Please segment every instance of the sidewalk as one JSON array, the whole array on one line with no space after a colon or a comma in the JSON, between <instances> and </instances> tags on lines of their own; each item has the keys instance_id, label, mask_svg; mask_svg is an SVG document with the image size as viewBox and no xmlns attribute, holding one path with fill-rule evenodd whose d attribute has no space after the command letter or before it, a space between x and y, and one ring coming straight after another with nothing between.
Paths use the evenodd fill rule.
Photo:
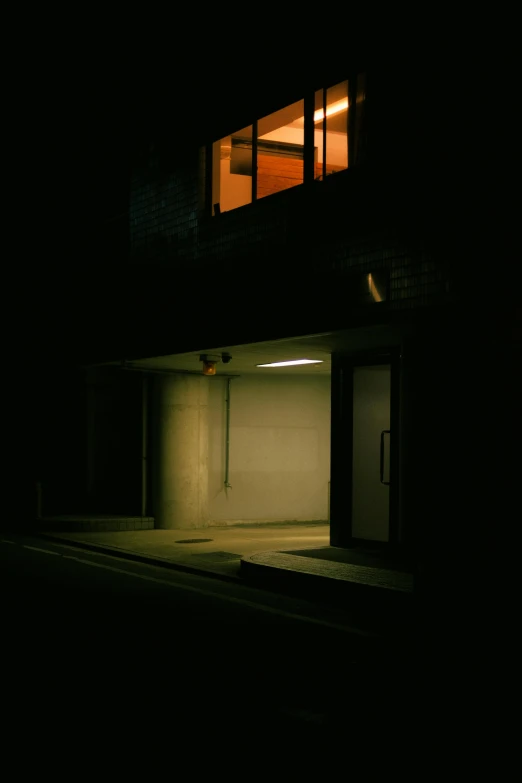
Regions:
<instances>
[{"instance_id":1,"label":"sidewalk","mask_svg":"<svg viewBox=\"0 0 522 783\"><path fill-rule=\"evenodd\" d=\"M365 625L370 620L380 625L392 623L401 627L408 623L413 604L413 575L405 564L377 549L342 549L329 546L329 525L320 523L250 524L231 526L214 526L193 530L157 530L149 528L150 521L131 518L72 519L68 532L66 522L42 520L38 523L38 533L74 545L124 558L198 574L205 574L231 581L242 580L253 586L349 609L351 615Z\"/></svg>"},{"instance_id":2,"label":"sidewalk","mask_svg":"<svg viewBox=\"0 0 522 783\"><path fill-rule=\"evenodd\" d=\"M72 520L68 526L64 520L43 520L38 524L42 534L84 546L97 551L108 551L113 554L159 565L177 568L196 573L202 572L228 579L238 580L243 578L240 559L269 550L299 549L329 545L329 526L324 524L307 524L267 525L255 524L231 526L210 526L204 529L180 530L140 529L133 526L139 523L132 518L93 518L89 522L81 518ZM103 529L109 526L112 530Z\"/></svg>"}]
</instances>

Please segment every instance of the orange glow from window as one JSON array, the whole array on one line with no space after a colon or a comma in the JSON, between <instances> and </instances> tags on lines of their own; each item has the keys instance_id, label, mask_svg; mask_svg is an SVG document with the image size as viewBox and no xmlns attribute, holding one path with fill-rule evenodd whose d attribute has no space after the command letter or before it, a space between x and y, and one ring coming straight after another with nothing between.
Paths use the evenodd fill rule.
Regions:
<instances>
[{"instance_id":1,"label":"orange glow from window","mask_svg":"<svg viewBox=\"0 0 522 783\"><path fill-rule=\"evenodd\" d=\"M336 114L348 109L349 104L348 102L348 98L346 98L333 103L327 107L326 112L326 117ZM324 119L325 115L323 109L315 110L314 117L314 122L318 122Z\"/></svg>"},{"instance_id":2,"label":"orange glow from window","mask_svg":"<svg viewBox=\"0 0 522 783\"><path fill-rule=\"evenodd\" d=\"M368 275L368 280L370 292L375 302L382 302L382 297L377 288L374 282L371 274Z\"/></svg>"}]
</instances>

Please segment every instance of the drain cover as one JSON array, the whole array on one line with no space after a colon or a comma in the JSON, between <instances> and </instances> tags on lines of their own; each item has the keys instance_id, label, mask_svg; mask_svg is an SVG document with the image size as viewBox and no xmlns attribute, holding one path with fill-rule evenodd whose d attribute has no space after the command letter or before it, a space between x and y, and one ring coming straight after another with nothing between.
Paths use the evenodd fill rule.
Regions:
<instances>
[{"instance_id":1,"label":"drain cover","mask_svg":"<svg viewBox=\"0 0 522 783\"><path fill-rule=\"evenodd\" d=\"M212 542L213 540L214 539L206 538L195 538L193 539L184 539L175 541L175 543L197 543Z\"/></svg>"}]
</instances>

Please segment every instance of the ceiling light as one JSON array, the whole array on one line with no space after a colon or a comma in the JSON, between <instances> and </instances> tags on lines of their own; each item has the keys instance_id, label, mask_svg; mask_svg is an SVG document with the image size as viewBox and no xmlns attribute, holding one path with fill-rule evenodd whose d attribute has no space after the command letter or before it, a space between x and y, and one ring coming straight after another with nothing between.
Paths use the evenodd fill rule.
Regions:
<instances>
[{"instance_id":1,"label":"ceiling light","mask_svg":"<svg viewBox=\"0 0 522 783\"><path fill-rule=\"evenodd\" d=\"M336 114L348 109L349 104L348 101L348 97L328 105L326 109L326 117ZM324 112L322 108L314 112L314 122L318 122L324 119Z\"/></svg>"},{"instance_id":2,"label":"ceiling light","mask_svg":"<svg viewBox=\"0 0 522 783\"><path fill-rule=\"evenodd\" d=\"M292 360L288 361L276 362L265 364L261 364L255 366L259 367L277 367L297 365L310 364L322 363L324 361L322 360L299 359L297 360Z\"/></svg>"}]
</instances>

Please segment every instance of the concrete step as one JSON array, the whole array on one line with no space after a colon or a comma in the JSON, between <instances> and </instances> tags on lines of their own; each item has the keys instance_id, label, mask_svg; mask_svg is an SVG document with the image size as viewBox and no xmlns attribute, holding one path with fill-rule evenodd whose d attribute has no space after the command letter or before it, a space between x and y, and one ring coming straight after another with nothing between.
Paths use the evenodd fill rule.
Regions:
<instances>
[{"instance_id":1,"label":"concrete step","mask_svg":"<svg viewBox=\"0 0 522 783\"><path fill-rule=\"evenodd\" d=\"M376 626L380 629L395 628L403 630L413 622L414 610L413 574L402 571L353 564L291 554L287 552L261 552L241 558L240 575L252 585L320 602L341 606L350 612L354 620L370 627Z\"/></svg>"}]
</instances>

